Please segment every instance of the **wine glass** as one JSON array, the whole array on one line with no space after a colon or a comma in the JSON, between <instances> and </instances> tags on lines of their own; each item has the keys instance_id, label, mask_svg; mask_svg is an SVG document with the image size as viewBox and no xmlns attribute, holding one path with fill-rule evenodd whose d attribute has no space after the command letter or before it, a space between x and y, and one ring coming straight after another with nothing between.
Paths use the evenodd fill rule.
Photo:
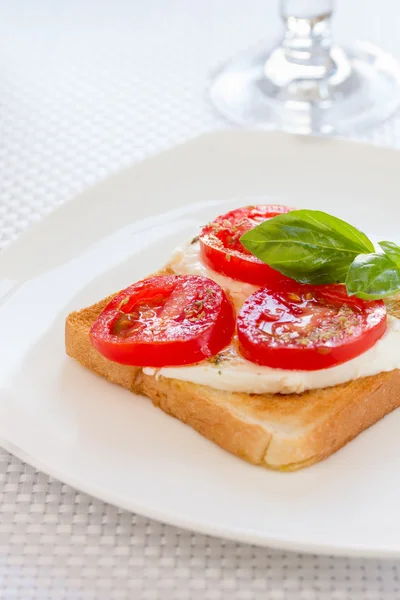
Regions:
<instances>
[{"instance_id":1,"label":"wine glass","mask_svg":"<svg viewBox=\"0 0 400 600\"><path fill-rule=\"evenodd\" d=\"M219 112L230 120L240 125L268 129L280 129L294 133L341 134L365 130L383 121L394 113L400 102L400 68L396 60L371 44L358 42L343 49L332 44L331 21L334 0L280 0L281 14L285 27L281 41L274 48L249 51L231 60L218 71L212 80L210 94L212 101Z\"/></svg>"}]
</instances>

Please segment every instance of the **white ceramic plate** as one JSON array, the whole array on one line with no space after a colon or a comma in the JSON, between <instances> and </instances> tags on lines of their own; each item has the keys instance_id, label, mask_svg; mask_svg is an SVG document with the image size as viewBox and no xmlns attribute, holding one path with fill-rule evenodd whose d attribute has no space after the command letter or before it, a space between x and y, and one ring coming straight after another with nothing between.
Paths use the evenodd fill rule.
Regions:
<instances>
[{"instance_id":1,"label":"white ceramic plate","mask_svg":"<svg viewBox=\"0 0 400 600\"><path fill-rule=\"evenodd\" d=\"M398 168L400 156L397 152L338 141L291 137L274 133L229 132L207 135L135 166L94 187L53 213L0 255L0 329L2 338L0 364L0 437L2 446L36 467L94 496L168 523L227 538L296 550L353 555L400 556L400 411L391 414L326 461L297 473L281 474L254 467L225 452L178 421L153 408L150 401L105 382L64 356L64 320L69 311L85 306L159 268L177 243L191 236L197 226L213 216L255 196L268 197L299 206L323 208L345 218L377 237L400 241L400 213Z\"/></svg>"}]
</instances>

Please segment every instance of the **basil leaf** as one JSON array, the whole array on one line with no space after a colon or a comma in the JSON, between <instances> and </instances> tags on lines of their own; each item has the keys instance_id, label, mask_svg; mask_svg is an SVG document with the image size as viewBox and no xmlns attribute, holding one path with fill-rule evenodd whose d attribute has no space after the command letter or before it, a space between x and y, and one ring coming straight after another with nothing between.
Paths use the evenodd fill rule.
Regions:
<instances>
[{"instance_id":1,"label":"basil leaf","mask_svg":"<svg viewBox=\"0 0 400 600\"><path fill-rule=\"evenodd\" d=\"M374 246L365 234L345 222L322 211L310 210L296 210L275 217L262 223L242 236L239 240L249 251L261 260L285 275L303 283L318 284L344 282L349 268L354 259L360 254L374 252Z\"/></svg>"},{"instance_id":2,"label":"basil leaf","mask_svg":"<svg viewBox=\"0 0 400 600\"><path fill-rule=\"evenodd\" d=\"M371 253L373 254L361 254L354 260L350 267L346 280L347 293L366 300L372 300L381 299L400 291L400 270L387 254Z\"/></svg>"},{"instance_id":3,"label":"basil leaf","mask_svg":"<svg viewBox=\"0 0 400 600\"><path fill-rule=\"evenodd\" d=\"M394 242L386 241L381 241L383 242L379 242L379 245L388 257L395 263L398 268L400 268L400 247L396 244Z\"/></svg>"}]
</instances>

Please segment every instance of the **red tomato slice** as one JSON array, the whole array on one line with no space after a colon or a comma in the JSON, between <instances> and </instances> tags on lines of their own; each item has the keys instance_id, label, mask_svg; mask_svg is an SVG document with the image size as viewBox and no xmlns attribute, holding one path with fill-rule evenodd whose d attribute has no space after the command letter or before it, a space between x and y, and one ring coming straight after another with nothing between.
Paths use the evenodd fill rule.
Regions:
<instances>
[{"instance_id":1,"label":"red tomato slice","mask_svg":"<svg viewBox=\"0 0 400 600\"><path fill-rule=\"evenodd\" d=\"M265 285L272 281L280 281L286 278L250 253L240 242L240 237L245 233L267 219L292 210L288 207L279 205L257 205L236 209L218 217L203 228L200 234L200 255L203 263L215 271L233 279L257 285Z\"/></svg>"},{"instance_id":2,"label":"red tomato slice","mask_svg":"<svg viewBox=\"0 0 400 600\"><path fill-rule=\"evenodd\" d=\"M336 285L316 286L304 285L293 282L279 289L268 286L258 290L248 298L239 312L237 323L239 345L242 355L250 361L269 367L292 370L316 370L331 367L347 361L359 355L372 347L385 332L387 327L386 310L383 301L367 302L347 295L344 286Z\"/></svg>"},{"instance_id":3,"label":"red tomato slice","mask_svg":"<svg viewBox=\"0 0 400 600\"><path fill-rule=\"evenodd\" d=\"M230 343L235 327L235 316L234 309L225 293L217 283L205 277L187 275L154 276L134 284L118 294L107 306L92 326L90 333L92 343L97 350L108 359L122 364L153 367L178 366L195 363L214 355Z\"/></svg>"}]
</instances>

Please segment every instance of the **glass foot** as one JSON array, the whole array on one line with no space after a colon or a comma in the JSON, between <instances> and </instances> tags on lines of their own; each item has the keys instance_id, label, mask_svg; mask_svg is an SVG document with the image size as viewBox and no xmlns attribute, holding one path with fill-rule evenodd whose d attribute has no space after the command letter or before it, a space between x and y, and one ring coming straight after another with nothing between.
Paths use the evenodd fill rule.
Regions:
<instances>
[{"instance_id":1,"label":"glass foot","mask_svg":"<svg viewBox=\"0 0 400 600\"><path fill-rule=\"evenodd\" d=\"M380 123L392 115L400 105L400 65L394 58L368 43L357 43L344 49L332 47L329 56L328 65L326 59L322 67L315 64L312 71L308 65L302 75L301 66L288 61L283 46L269 52L257 51L248 52L230 61L217 72L212 81L210 91L211 100L222 115L242 126L270 129L277 129L300 134L343 134L363 131Z\"/></svg>"}]
</instances>

